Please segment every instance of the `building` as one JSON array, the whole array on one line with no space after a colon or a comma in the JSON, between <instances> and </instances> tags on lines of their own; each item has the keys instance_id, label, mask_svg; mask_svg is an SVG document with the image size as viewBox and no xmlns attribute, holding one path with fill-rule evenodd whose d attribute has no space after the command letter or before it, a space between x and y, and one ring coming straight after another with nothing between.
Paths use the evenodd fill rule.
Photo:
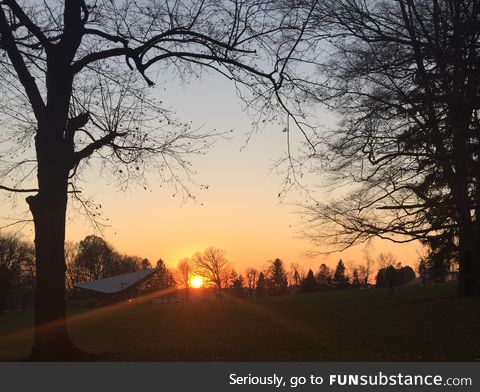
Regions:
<instances>
[{"instance_id":1,"label":"building","mask_svg":"<svg viewBox=\"0 0 480 392\"><path fill-rule=\"evenodd\" d=\"M82 282L75 284L72 293L67 298L67 303L72 306L97 306L134 299L143 295L148 292L146 288L149 281L154 279L158 269L156 268L141 270L88 282Z\"/></svg>"}]
</instances>

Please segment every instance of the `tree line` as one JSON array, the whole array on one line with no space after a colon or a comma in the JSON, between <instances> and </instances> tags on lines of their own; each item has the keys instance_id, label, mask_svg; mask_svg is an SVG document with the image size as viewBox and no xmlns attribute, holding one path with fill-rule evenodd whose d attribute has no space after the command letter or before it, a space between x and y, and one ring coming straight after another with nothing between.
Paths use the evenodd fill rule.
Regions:
<instances>
[{"instance_id":1,"label":"tree line","mask_svg":"<svg viewBox=\"0 0 480 392\"><path fill-rule=\"evenodd\" d=\"M159 290L172 287L183 288L185 300L189 300L192 278L197 275L203 278L204 286L213 289L218 299L231 298L260 298L295 293L375 287L387 287L392 291L394 287L408 283L417 277L412 267L402 265L392 253L381 253L375 259L367 255L362 264L345 263L341 258L333 269L323 263L314 272L311 268L307 272L297 263L291 263L289 267L279 258L272 259L264 269L248 268L243 273L238 273L228 260L224 250L212 247L196 253L192 257L181 259L175 268L169 269L160 257L154 265L148 258L120 253L104 239L95 235L88 235L79 242L67 242L65 249L65 284L67 296L73 291L76 283L96 280L155 267L157 271L145 287L149 290ZM32 308L34 304L35 280L35 261L33 245L12 234L0 234L0 312L6 309L19 309ZM439 266L430 262L428 256L420 259L416 269L423 283L431 281L444 281L446 271L441 271Z\"/></svg>"},{"instance_id":2,"label":"tree line","mask_svg":"<svg viewBox=\"0 0 480 392\"><path fill-rule=\"evenodd\" d=\"M298 292L310 292L328 290L341 290L351 288L371 287L375 265L379 266L375 279L374 287L386 287L393 288L410 282L416 278L414 270L408 266L404 266L390 253L381 253L376 260L368 256L363 264L350 266L349 271L341 258L333 270L324 263L320 265L316 274L310 268L306 274L302 267L296 263L292 263L289 270L281 259L277 258L269 262L267 267L262 270L254 268L247 268L244 274L238 274L227 260L225 251L210 246L202 253L198 252L191 257L181 260L177 266L178 283L186 289L186 299L188 300L191 276L196 275L202 276L206 285L214 288L218 298L222 300L227 292L230 297L241 298L245 297L256 298L288 294Z\"/></svg>"},{"instance_id":3,"label":"tree line","mask_svg":"<svg viewBox=\"0 0 480 392\"><path fill-rule=\"evenodd\" d=\"M75 285L80 282L97 280L121 274L152 268L154 267L149 259L120 253L115 248L102 238L94 235L89 235L79 242L67 242L65 249L65 280L66 296L70 295ZM33 308L35 303L35 258L33 245L12 234L0 234L0 313L7 309L22 309ZM149 283L149 289L154 290L175 286L176 282L173 274L166 266L162 259L158 259L155 265L157 269L155 275Z\"/></svg>"}]
</instances>

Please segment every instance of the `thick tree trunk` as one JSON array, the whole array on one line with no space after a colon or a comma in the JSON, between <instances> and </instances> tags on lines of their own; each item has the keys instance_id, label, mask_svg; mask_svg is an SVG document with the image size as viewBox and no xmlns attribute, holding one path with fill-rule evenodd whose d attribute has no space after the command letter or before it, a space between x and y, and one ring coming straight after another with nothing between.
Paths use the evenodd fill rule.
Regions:
<instances>
[{"instance_id":1,"label":"thick tree trunk","mask_svg":"<svg viewBox=\"0 0 480 392\"><path fill-rule=\"evenodd\" d=\"M457 218L459 242L459 294L465 296L480 295L480 253L479 240L476 228L476 223L472 217L471 208L471 198L469 194L469 155L467 150L468 144L468 138L469 120L471 115L468 111L467 114L459 117L464 121L456 120L452 122L457 125L452 127L453 139L454 165L455 171L451 178L451 186L452 194L457 213ZM456 113L462 113L461 107Z\"/></svg>"},{"instance_id":2,"label":"thick tree trunk","mask_svg":"<svg viewBox=\"0 0 480 392\"><path fill-rule=\"evenodd\" d=\"M32 359L65 359L73 346L67 331L65 316L65 289L64 285L65 273L65 266L63 253L66 203L59 196L57 200L40 193L27 199L34 218L35 234L36 274L35 336L35 341L32 351Z\"/></svg>"},{"instance_id":3,"label":"thick tree trunk","mask_svg":"<svg viewBox=\"0 0 480 392\"><path fill-rule=\"evenodd\" d=\"M38 179L39 191L37 195L28 197L27 201L33 216L35 233L36 275L35 340L30 359L35 360L81 360L81 353L72 342L67 329L66 320L65 291L65 258L64 254L65 226L67 202L68 172L64 149L61 140L37 135L36 142L38 161ZM55 133L43 132L43 135L51 135Z\"/></svg>"}]
</instances>

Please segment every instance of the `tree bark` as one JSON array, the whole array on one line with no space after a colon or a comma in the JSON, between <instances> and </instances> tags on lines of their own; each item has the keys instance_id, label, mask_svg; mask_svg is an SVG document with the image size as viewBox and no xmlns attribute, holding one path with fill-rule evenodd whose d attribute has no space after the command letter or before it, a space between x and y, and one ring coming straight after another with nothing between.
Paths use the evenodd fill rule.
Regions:
<instances>
[{"instance_id":1,"label":"tree bark","mask_svg":"<svg viewBox=\"0 0 480 392\"><path fill-rule=\"evenodd\" d=\"M476 223L472 218L469 193L468 168L469 163L467 159L468 155L467 144L468 125L471 114L467 111L467 115L461 116L455 115L451 117L460 117L464 121L454 120L453 123L455 124L452 128L454 161L455 173L451 176L450 181L453 199L457 212L457 217L459 244L459 294L465 296L480 295L480 264L479 239L475 229ZM453 112L462 112L460 107Z\"/></svg>"},{"instance_id":2,"label":"tree bark","mask_svg":"<svg viewBox=\"0 0 480 392\"><path fill-rule=\"evenodd\" d=\"M66 269L64 251L66 216L68 189L68 154L63 141L62 132L55 132L57 129L45 129L54 124L62 123L61 119L50 117L49 124L40 124L36 138L36 142L38 169L38 193L26 199L33 216L35 235L36 274L35 334L35 342L29 359L33 360L64 361L82 359L81 351L76 348L71 339L67 330L65 298L65 273Z\"/></svg>"}]
</instances>

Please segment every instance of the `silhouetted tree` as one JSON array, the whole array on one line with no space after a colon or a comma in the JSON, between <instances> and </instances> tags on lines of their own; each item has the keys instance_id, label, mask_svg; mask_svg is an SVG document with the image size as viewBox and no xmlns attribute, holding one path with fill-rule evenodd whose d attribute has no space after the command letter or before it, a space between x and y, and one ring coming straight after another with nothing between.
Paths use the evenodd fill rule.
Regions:
<instances>
[{"instance_id":1,"label":"silhouetted tree","mask_svg":"<svg viewBox=\"0 0 480 392\"><path fill-rule=\"evenodd\" d=\"M367 254L365 258L364 264L360 265L357 267L358 271L359 279L362 285L366 286L369 284L370 276L372 272L375 262L375 260Z\"/></svg>"},{"instance_id":2,"label":"silhouetted tree","mask_svg":"<svg viewBox=\"0 0 480 392\"><path fill-rule=\"evenodd\" d=\"M152 268L152 267L151 263L148 258L144 258L141 262L141 269L145 270L148 269ZM157 269L158 267L158 261L157 263ZM161 260L160 258L159 262ZM162 262L163 264L163 259Z\"/></svg>"},{"instance_id":3,"label":"silhouetted tree","mask_svg":"<svg viewBox=\"0 0 480 392\"><path fill-rule=\"evenodd\" d=\"M68 241L70 242L65 242L65 263L66 267L65 278L65 282L66 290L72 290L75 284L84 280L83 271L81 267L77 261L79 250L79 242L72 242Z\"/></svg>"},{"instance_id":4,"label":"silhouetted tree","mask_svg":"<svg viewBox=\"0 0 480 392\"><path fill-rule=\"evenodd\" d=\"M302 281L300 287L300 292L312 292L317 291L318 287L317 286L317 282L314 275L312 270L310 269L309 269L306 276Z\"/></svg>"},{"instance_id":5,"label":"silhouetted tree","mask_svg":"<svg viewBox=\"0 0 480 392\"><path fill-rule=\"evenodd\" d=\"M81 280L91 281L112 276L118 273L118 269L116 265L118 261L112 247L103 239L93 235L89 235L80 241L75 263L77 268L81 270Z\"/></svg>"},{"instance_id":6,"label":"silhouetted tree","mask_svg":"<svg viewBox=\"0 0 480 392\"><path fill-rule=\"evenodd\" d=\"M480 137L478 92L480 85L478 76L480 23L479 0L407 0L385 1L329 0L319 2L313 0L303 2L308 7L315 3L314 17L317 23L312 26L319 40L331 53L330 60L322 59L317 69L322 70L322 84L313 82L309 92L336 110L343 119L327 144L329 152L311 154L317 157L328 157L328 164L320 167L331 167L336 188L348 183L350 191L342 200L335 199L328 203L313 203L308 207L313 239L326 234L340 247L350 246L376 236L399 241L432 239L439 235L455 238L458 245L460 292L464 295L480 295L480 188L479 183L480 163L478 158ZM315 54L309 60L316 62Z\"/></svg>"},{"instance_id":7,"label":"silhouetted tree","mask_svg":"<svg viewBox=\"0 0 480 392\"><path fill-rule=\"evenodd\" d=\"M288 293L288 280L284 265L282 260L276 258L272 263L268 271L268 290L270 295L280 295Z\"/></svg>"},{"instance_id":8,"label":"silhouetted tree","mask_svg":"<svg viewBox=\"0 0 480 392\"><path fill-rule=\"evenodd\" d=\"M301 282L305 278L305 274L303 270L299 264L297 263L291 263L291 267L289 276L290 280L289 285L292 286L300 286Z\"/></svg>"},{"instance_id":9,"label":"silhouetted tree","mask_svg":"<svg viewBox=\"0 0 480 392\"><path fill-rule=\"evenodd\" d=\"M399 278L398 279L398 285L402 285L407 284L412 281L415 280L416 276L414 270L409 266L403 266L405 267L401 267L398 271Z\"/></svg>"},{"instance_id":10,"label":"silhouetted tree","mask_svg":"<svg viewBox=\"0 0 480 392\"><path fill-rule=\"evenodd\" d=\"M337 264L335 271L333 275L333 284L336 290L337 289L343 289L347 288L349 284L349 280L346 274L346 269L344 264L341 258Z\"/></svg>"},{"instance_id":11,"label":"silhouetted tree","mask_svg":"<svg viewBox=\"0 0 480 392\"><path fill-rule=\"evenodd\" d=\"M175 287L176 283L172 273L167 267L165 263L162 259L159 259L156 264L156 270L153 276L148 279L144 285L142 289L149 291L156 291L170 288ZM141 268L143 269L143 260Z\"/></svg>"},{"instance_id":12,"label":"silhouetted tree","mask_svg":"<svg viewBox=\"0 0 480 392\"><path fill-rule=\"evenodd\" d=\"M316 277L319 289L322 290L327 290L331 289L333 282L332 272L331 272L329 268L326 264L322 263L319 268L319 269L318 273Z\"/></svg>"},{"instance_id":13,"label":"silhouetted tree","mask_svg":"<svg viewBox=\"0 0 480 392\"><path fill-rule=\"evenodd\" d=\"M422 258L419 262L417 269L418 272L420 277L423 284L425 284L429 282L428 269L427 263L426 263L425 259Z\"/></svg>"},{"instance_id":14,"label":"silhouetted tree","mask_svg":"<svg viewBox=\"0 0 480 392\"><path fill-rule=\"evenodd\" d=\"M207 281L214 285L216 289L217 297L221 299L223 298L222 291L223 284L227 278L231 270L228 261L225 256L225 251L214 247L209 247L202 253L197 253L192 256L192 263L194 264L196 272L204 277Z\"/></svg>"},{"instance_id":15,"label":"silhouetted tree","mask_svg":"<svg viewBox=\"0 0 480 392\"><path fill-rule=\"evenodd\" d=\"M185 259L180 260L177 266L177 279L180 284L185 288L185 301L187 302L189 301L190 285L190 281L192 273L191 260L187 258L183 258Z\"/></svg>"},{"instance_id":16,"label":"silhouetted tree","mask_svg":"<svg viewBox=\"0 0 480 392\"><path fill-rule=\"evenodd\" d=\"M236 298L243 298L245 297L244 284L244 280L242 275L238 275L233 279L231 287L232 296Z\"/></svg>"},{"instance_id":17,"label":"silhouetted tree","mask_svg":"<svg viewBox=\"0 0 480 392\"><path fill-rule=\"evenodd\" d=\"M176 283L175 279L172 273L167 267L165 263L162 259L159 259L156 264L157 271L156 275L160 277L160 288L168 288L173 287L177 284Z\"/></svg>"},{"instance_id":18,"label":"silhouetted tree","mask_svg":"<svg viewBox=\"0 0 480 392\"><path fill-rule=\"evenodd\" d=\"M431 282L445 282L447 274L451 266L459 258L458 248L455 242L455 238L449 233L444 233L439 235L430 237L422 242L427 247L427 254L425 258L426 266L428 270L428 277Z\"/></svg>"},{"instance_id":19,"label":"silhouetted tree","mask_svg":"<svg viewBox=\"0 0 480 392\"><path fill-rule=\"evenodd\" d=\"M123 274L137 271L142 269L142 263L144 259L138 256L125 255L121 255L117 252L113 250L112 258L112 262L110 268L108 272L108 276L113 276L119 274Z\"/></svg>"},{"instance_id":20,"label":"silhouetted tree","mask_svg":"<svg viewBox=\"0 0 480 392\"><path fill-rule=\"evenodd\" d=\"M353 268L352 271L352 286L355 288L359 288L362 284L360 279L359 272L357 268Z\"/></svg>"},{"instance_id":21,"label":"silhouetted tree","mask_svg":"<svg viewBox=\"0 0 480 392\"><path fill-rule=\"evenodd\" d=\"M390 293L393 293L394 287L403 285L408 283L415 279L415 274L412 268L408 266L403 267L398 263L397 267L390 265L384 268L379 269L376 279L376 287L388 287Z\"/></svg>"},{"instance_id":22,"label":"silhouetted tree","mask_svg":"<svg viewBox=\"0 0 480 392\"><path fill-rule=\"evenodd\" d=\"M398 260L395 255L394 255L390 252L383 252L378 255L376 262L379 266L381 268L385 268L385 269L391 266L395 267L399 264Z\"/></svg>"},{"instance_id":23,"label":"silhouetted tree","mask_svg":"<svg viewBox=\"0 0 480 392\"><path fill-rule=\"evenodd\" d=\"M4 170L12 179L12 186L2 185L3 190L34 193L26 199L34 220L36 261L36 330L32 358L70 358L81 355L69 337L65 321L65 264L64 253L65 223L68 195L80 199L75 180L90 157L103 159L102 167L120 176L124 185L141 175L153 165L166 175L173 174L165 180L178 181L177 168L189 171L187 159L190 153L199 153L210 144L205 138L213 135L192 131L187 123L175 120L169 111L162 109L162 103L150 98L145 86L154 84L151 75L163 74L171 66L185 78L205 68L217 71L250 91L263 100L267 109L273 107L271 97L280 99L279 86L289 84L287 61L298 41L295 37L303 33L303 9L264 1L247 0L240 2L202 0L185 2L151 1L72 0L56 2L22 2L7 0L0 3L1 69L2 113L23 135L11 139L35 150L27 158L15 161ZM95 218L98 212L87 199L81 201L90 217ZM37 184L32 188L18 188L32 178L23 175L30 172ZM254 64L257 59L262 59L261 64L274 71L264 70Z\"/></svg>"},{"instance_id":24,"label":"silhouetted tree","mask_svg":"<svg viewBox=\"0 0 480 392\"><path fill-rule=\"evenodd\" d=\"M257 270L253 268L248 268L246 272L247 286L250 298L251 297L253 297L256 287L258 279L258 275L259 275Z\"/></svg>"},{"instance_id":25,"label":"silhouetted tree","mask_svg":"<svg viewBox=\"0 0 480 392\"><path fill-rule=\"evenodd\" d=\"M267 294L267 279L264 273L260 271L258 278L257 284L255 290L255 297L258 298L262 298L266 296Z\"/></svg>"},{"instance_id":26,"label":"silhouetted tree","mask_svg":"<svg viewBox=\"0 0 480 392\"><path fill-rule=\"evenodd\" d=\"M13 298L15 294L20 295L23 288L22 285L22 274L25 264L32 258L32 254L27 244L22 241L17 237L10 234L0 234L0 313L3 313L9 300Z\"/></svg>"}]
</instances>

